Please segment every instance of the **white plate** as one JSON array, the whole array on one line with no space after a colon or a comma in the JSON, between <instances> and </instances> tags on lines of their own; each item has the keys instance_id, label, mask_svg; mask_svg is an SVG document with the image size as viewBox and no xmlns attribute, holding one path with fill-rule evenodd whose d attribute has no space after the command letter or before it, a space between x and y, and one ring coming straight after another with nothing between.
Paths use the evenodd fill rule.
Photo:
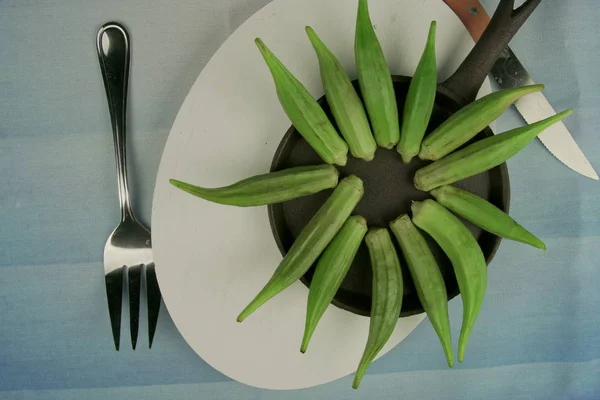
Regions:
<instances>
[{"instance_id":1,"label":"white plate","mask_svg":"<svg viewBox=\"0 0 600 400\"><path fill-rule=\"evenodd\" d=\"M237 315L264 285L281 259L270 230L266 207L250 208L227 207L206 202L175 189L167 182L170 177L205 186L221 186L255 174L268 172L274 152L290 123L279 105L270 74L253 42L259 36L306 86L316 98L323 94L316 57L304 31L305 25L311 25L340 59L351 77L355 77L353 46L357 0L275 0L258 12L233 33L212 58L191 89L177 116L164 150L156 184L152 215L153 247L158 278L165 303L177 327L190 346L209 364L232 379L257 387L275 389L298 389L329 382L353 372L365 346L369 320L330 305L319 325L307 353L303 356L299 351L304 324L307 288L299 282L271 300L241 324L236 322ZM437 19L437 55L440 79L444 79L454 71L473 46L473 42L455 15L440 0L371 0L371 15L393 74L412 75L422 52L430 22ZM424 319L422 315L401 319L381 356L402 341ZM481 93L490 93L487 80Z\"/></svg>"}]
</instances>

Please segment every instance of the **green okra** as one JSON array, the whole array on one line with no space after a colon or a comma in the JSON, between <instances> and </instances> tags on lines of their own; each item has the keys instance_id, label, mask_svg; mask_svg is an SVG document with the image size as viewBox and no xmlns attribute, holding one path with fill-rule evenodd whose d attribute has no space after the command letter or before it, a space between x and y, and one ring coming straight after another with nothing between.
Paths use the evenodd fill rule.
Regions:
<instances>
[{"instance_id":1,"label":"green okra","mask_svg":"<svg viewBox=\"0 0 600 400\"><path fill-rule=\"evenodd\" d=\"M362 216L355 215L348 218L340 230L329 244L319 259L311 282L307 304L305 328L300 351L305 353L317 324L333 299L351 265L368 228L366 221Z\"/></svg>"},{"instance_id":2,"label":"green okra","mask_svg":"<svg viewBox=\"0 0 600 400\"><path fill-rule=\"evenodd\" d=\"M568 109L547 119L480 140L466 147L428 165L418 170L415 175L414 182L416 188L423 191L429 191L443 185L450 184L488 170L501 164L516 154L545 129L572 114L573 110Z\"/></svg>"},{"instance_id":3,"label":"green okra","mask_svg":"<svg viewBox=\"0 0 600 400\"><path fill-rule=\"evenodd\" d=\"M432 112L437 90L437 73L435 47L436 21L432 21L430 27L425 48L409 87L409 89L405 103L402 121L402 127L400 139L397 149L401 156L404 163L409 163L419 152L421 147L421 143L425 134Z\"/></svg>"},{"instance_id":4,"label":"green okra","mask_svg":"<svg viewBox=\"0 0 600 400\"><path fill-rule=\"evenodd\" d=\"M408 215L404 214L390 223L390 227L399 244L415 286L418 297L440 341L449 367L454 367L454 357L452 347L448 307L447 290L437 263L425 239L412 222Z\"/></svg>"},{"instance_id":5,"label":"green okra","mask_svg":"<svg viewBox=\"0 0 600 400\"><path fill-rule=\"evenodd\" d=\"M328 199L311 219L298 236L266 285L239 315L236 321L241 322L266 302L302 277L330 242L350 215L360 200L364 192L363 183L360 178L352 175L341 180Z\"/></svg>"},{"instance_id":6,"label":"green okra","mask_svg":"<svg viewBox=\"0 0 600 400\"><path fill-rule=\"evenodd\" d=\"M197 186L170 178L170 183L176 187L193 195L215 203L244 207L255 206L277 203L316 193L323 190L335 187L338 182L339 173L335 167L327 165L297 167L255 176L240 181L228 186L217 188L206 188Z\"/></svg>"},{"instance_id":7,"label":"green okra","mask_svg":"<svg viewBox=\"0 0 600 400\"><path fill-rule=\"evenodd\" d=\"M449 185L445 185L435 189L430 192L440 204L478 226L485 230L498 236L528 244L537 248L545 250L546 246L543 242L523 227L516 221L507 214L486 200L476 195L461 189Z\"/></svg>"},{"instance_id":8,"label":"green okra","mask_svg":"<svg viewBox=\"0 0 600 400\"><path fill-rule=\"evenodd\" d=\"M347 143L351 153L355 157L369 161L373 159L377 146L372 134L366 114L361 101L356 92L349 78L338 59L326 46L311 27L307 26L306 31L316 53L319 63L321 76L327 99L333 115L342 135Z\"/></svg>"},{"instance_id":9,"label":"green okra","mask_svg":"<svg viewBox=\"0 0 600 400\"><path fill-rule=\"evenodd\" d=\"M489 94L464 107L450 117L423 140L419 154L419 158L423 160L437 160L452 152L467 142L500 116L510 105L525 95L543 90L545 85L537 84L503 90Z\"/></svg>"},{"instance_id":10,"label":"green okra","mask_svg":"<svg viewBox=\"0 0 600 400\"><path fill-rule=\"evenodd\" d=\"M327 164L345 165L347 161L348 146L339 135L318 103L302 84L281 62L258 37L255 42L265 60L274 80L278 97L284 110L294 126L303 137Z\"/></svg>"},{"instance_id":11,"label":"green okra","mask_svg":"<svg viewBox=\"0 0 600 400\"><path fill-rule=\"evenodd\" d=\"M390 149L398 143L400 136L397 102L390 72L382 49L370 19L367 0L359 0L356 23L355 40L355 59L360 89L368 114L371 124L374 137L379 146Z\"/></svg>"},{"instance_id":12,"label":"green okra","mask_svg":"<svg viewBox=\"0 0 600 400\"><path fill-rule=\"evenodd\" d=\"M363 377L371 363L389 339L397 323L401 310L403 295L403 280L399 260L388 230L383 228L371 228L364 239L369 251L372 269L373 280L372 287L372 300L369 332L366 346L353 380L353 388L357 389Z\"/></svg>"},{"instance_id":13,"label":"green okra","mask_svg":"<svg viewBox=\"0 0 600 400\"><path fill-rule=\"evenodd\" d=\"M428 199L422 202L414 202L411 208L413 215L414 224L429 234L439 245L451 261L457 280L463 303L463 316L458 347L458 361L463 362L467 345L472 329L480 311L485 295L487 283L487 268L484 256L475 238L465 225L449 211L434 200Z\"/></svg>"}]
</instances>

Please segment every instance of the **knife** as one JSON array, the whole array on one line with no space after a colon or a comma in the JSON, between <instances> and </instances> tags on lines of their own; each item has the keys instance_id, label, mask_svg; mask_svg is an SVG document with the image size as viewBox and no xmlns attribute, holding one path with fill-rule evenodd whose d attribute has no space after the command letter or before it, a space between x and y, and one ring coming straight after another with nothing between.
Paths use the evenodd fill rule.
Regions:
<instances>
[{"instance_id":1,"label":"knife","mask_svg":"<svg viewBox=\"0 0 600 400\"><path fill-rule=\"evenodd\" d=\"M538 137L547 149L562 163L573 170L589 178L599 180L598 175L577 144L563 122L559 122L546 129ZM533 80L510 48L506 47L491 70L491 74L502 89L534 84ZM490 21L490 18L478 0L443 0L454 12L459 18L475 41L479 39ZM532 123L551 116L556 113L552 106L540 91L523 97L516 102L515 106L527 123Z\"/></svg>"}]
</instances>

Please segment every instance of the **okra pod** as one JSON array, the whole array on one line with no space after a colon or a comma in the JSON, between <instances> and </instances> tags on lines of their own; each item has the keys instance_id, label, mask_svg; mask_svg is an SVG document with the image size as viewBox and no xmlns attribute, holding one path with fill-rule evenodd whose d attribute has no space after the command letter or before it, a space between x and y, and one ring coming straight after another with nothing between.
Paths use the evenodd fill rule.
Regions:
<instances>
[{"instance_id":1,"label":"okra pod","mask_svg":"<svg viewBox=\"0 0 600 400\"><path fill-rule=\"evenodd\" d=\"M281 62L267 47L259 37L255 41L273 77L278 97L284 110L294 126L308 143L327 164L345 165L347 161L348 146L339 135L318 103L302 84Z\"/></svg>"},{"instance_id":2,"label":"okra pod","mask_svg":"<svg viewBox=\"0 0 600 400\"><path fill-rule=\"evenodd\" d=\"M400 135L397 104L394 87L389 69L379 41L377 37L370 18L367 0L359 0L357 15L355 37L355 59L361 93L367 110L375 140L379 146L390 149L398 143Z\"/></svg>"},{"instance_id":3,"label":"okra pod","mask_svg":"<svg viewBox=\"0 0 600 400\"><path fill-rule=\"evenodd\" d=\"M429 199L422 202L414 202L411 208L415 225L427 232L439 245L451 261L457 280L463 303L463 316L458 347L458 361L463 362L468 340L484 299L487 283L487 268L484 256L475 238L460 220L445 208L433 200Z\"/></svg>"},{"instance_id":4,"label":"okra pod","mask_svg":"<svg viewBox=\"0 0 600 400\"><path fill-rule=\"evenodd\" d=\"M348 76L337 58L326 46L311 27L307 26L306 31L318 58L322 82L325 90L327 100L331 108L333 115L342 135L347 143L351 153L355 157L369 161L373 159L377 146L372 134L364 108Z\"/></svg>"},{"instance_id":5,"label":"okra pod","mask_svg":"<svg viewBox=\"0 0 600 400\"><path fill-rule=\"evenodd\" d=\"M437 160L452 152L475 136L503 113L508 107L522 96L543 90L545 85L537 84L503 90L489 94L464 107L450 117L423 140L419 154L419 158L423 160Z\"/></svg>"},{"instance_id":6,"label":"okra pod","mask_svg":"<svg viewBox=\"0 0 600 400\"><path fill-rule=\"evenodd\" d=\"M352 175L341 180L331 195L302 230L266 285L239 315L236 321L241 322L266 302L302 277L326 247L340 229L360 200L364 191L363 182L357 177Z\"/></svg>"},{"instance_id":7,"label":"okra pod","mask_svg":"<svg viewBox=\"0 0 600 400\"><path fill-rule=\"evenodd\" d=\"M407 215L402 215L390 223L390 227L399 244L415 286L418 297L440 341L449 367L454 367L454 357L452 348L448 306L447 292L445 284L437 263L426 241Z\"/></svg>"},{"instance_id":8,"label":"okra pod","mask_svg":"<svg viewBox=\"0 0 600 400\"><path fill-rule=\"evenodd\" d=\"M445 185L435 189L430 192L440 204L478 226L485 230L498 236L528 244L537 248L545 250L546 246L543 242L523 227L516 221L507 214L486 200L476 195L461 189L449 185Z\"/></svg>"},{"instance_id":9,"label":"okra pod","mask_svg":"<svg viewBox=\"0 0 600 400\"><path fill-rule=\"evenodd\" d=\"M401 309L403 296L403 282L399 260L388 230L381 228L371 228L364 239L369 251L373 277L372 282L372 300L369 332L367 342L353 381L353 388L357 389L365 373L374 359L389 339L397 323Z\"/></svg>"},{"instance_id":10,"label":"okra pod","mask_svg":"<svg viewBox=\"0 0 600 400\"><path fill-rule=\"evenodd\" d=\"M307 305L305 328L300 351L304 353L307 349L314 331L319 321L334 297L351 265L368 228L366 221L362 216L355 215L348 218L340 230L329 244L319 259L310 286Z\"/></svg>"},{"instance_id":11,"label":"okra pod","mask_svg":"<svg viewBox=\"0 0 600 400\"><path fill-rule=\"evenodd\" d=\"M206 188L197 186L177 180L171 178L170 183L180 189L193 195L209 201L221 204L245 207L256 206L277 203L316 193L323 190L335 187L338 182L339 173L335 167L328 165L320 165L316 166L305 166L292 168L260 175L245 179L228 186L217 188Z\"/></svg>"},{"instance_id":12,"label":"okra pod","mask_svg":"<svg viewBox=\"0 0 600 400\"><path fill-rule=\"evenodd\" d=\"M401 156L404 163L409 163L419 152L432 112L437 90L437 73L435 47L436 22L432 21L430 27L425 48L414 75L411 81L405 103L402 121L402 127L400 139L397 149Z\"/></svg>"},{"instance_id":13,"label":"okra pod","mask_svg":"<svg viewBox=\"0 0 600 400\"><path fill-rule=\"evenodd\" d=\"M430 164L417 171L414 178L415 187L420 190L429 191L443 185L450 184L460 180L488 170L499 165L516 154L545 129L572 114L573 109L568 109L560 113L546 119L490 137L483 139Z\"/></svg>"}]
</instances>

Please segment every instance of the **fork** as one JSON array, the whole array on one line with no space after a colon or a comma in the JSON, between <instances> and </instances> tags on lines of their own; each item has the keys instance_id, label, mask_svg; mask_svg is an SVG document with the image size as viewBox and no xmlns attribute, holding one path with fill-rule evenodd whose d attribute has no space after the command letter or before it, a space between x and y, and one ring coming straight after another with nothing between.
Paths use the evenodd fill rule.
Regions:
<instances>
[{"instance_id":1,"label":"fork","mask_svg":"<svg viewBox=\"0 0 600 400\"><path fill-rule=\"evenodd\" d=\"M121 217L121 221L108 238L104 250L104 258L105 280L109 313L115 348L119 351L123 284L124 278L127 277L129 297L131 346L135 350L137 342L139 322L140 291L142 277L145 272L147 295L148 313L149 347L151 348L155 332L160 307L161 297L156 277L152 251L150 230L138 221L133 212L129 197L126 162L126 111L128 80L130 59L130 43L128 31L120 24L112 22L103 25L98 31L96 45L107 98L113 134L116 161L118 189Z\"/></svg>"}]
</instances>

